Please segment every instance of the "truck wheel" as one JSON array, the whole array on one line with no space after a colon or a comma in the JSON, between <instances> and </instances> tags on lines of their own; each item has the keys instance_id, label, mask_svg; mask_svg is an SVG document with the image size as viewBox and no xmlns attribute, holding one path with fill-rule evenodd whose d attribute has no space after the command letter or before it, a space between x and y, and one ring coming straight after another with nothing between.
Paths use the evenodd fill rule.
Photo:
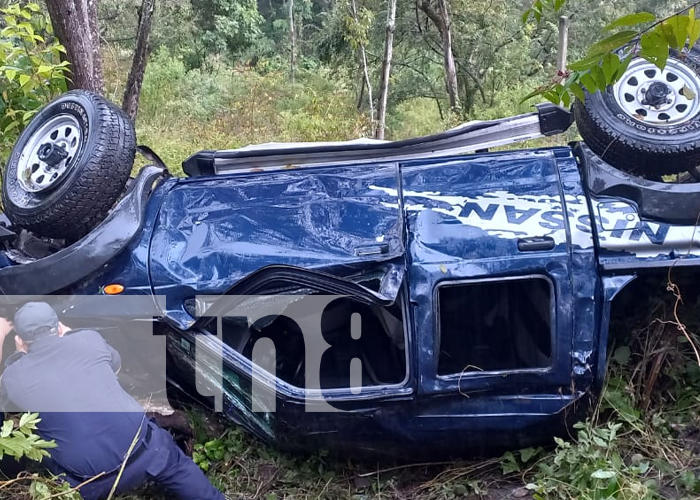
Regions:
<instances>
[{"instance_id":1,"label":"truck wheel","mask_svg":"<svg viewBox=\"0 0 700 500\"><path fill-rule=\"evenodd\" d=\"M641 58L634 58L620 80L602 92L586 93L585 102L577 101L574 105L574 115L580 133L587 145L604 160L617 168L639 176L658 176L686 171L700 164L700 50L695 47L686 53L671 53L663 71Z\"/></svg>"},{"instance_id":2,"label":"truck wheel","mask_svg":"<svg viewBox=\"0 0 700 500\"><path fill-rule=\"evenodd\" d=\"M100 96L83 90L74 90L63 95L44 107L33 119L20 136L12 152L4 173L2 185L2 199L5 213L14 224L47 237L76 240L85 235L103 219L123 191L133 165L136 147L135 130L129 118L118 108Z\"/></svg>"}]
</instances>

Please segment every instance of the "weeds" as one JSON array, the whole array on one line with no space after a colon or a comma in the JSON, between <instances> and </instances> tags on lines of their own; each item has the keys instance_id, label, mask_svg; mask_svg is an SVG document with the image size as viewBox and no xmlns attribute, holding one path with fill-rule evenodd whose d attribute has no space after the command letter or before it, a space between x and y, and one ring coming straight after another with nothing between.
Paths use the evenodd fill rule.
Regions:
<instances>
[{"instance_id":1,"label":"weeds","mask_svg":"<svg viewBox=\"0 0 700 500\"><path fill-rule=\"evenodd\" d=\"M698 342L689 325L698 325L698 316L692 309L682 307L681 286L671 280L669 272L666 288L670 295L664 296L640 293L646 300L635 297L636 306L647 311L648 316L636 317L640 323L630 328L626 318L616 325L618 346L611 356L606 383L599 404L588 420L574 425L575 435L570 442L555 438L556 449L549 453L530 449L502 455L501 464L504 474L520 473L535 499L578 499L589 500L610 499L625 500L679 498L696 498L700 491L697 456L698 446L692 441L700 432L698 418L694 416L699 408L700 369L696 359L694 344Z\"/></svg>"}]
</instances>

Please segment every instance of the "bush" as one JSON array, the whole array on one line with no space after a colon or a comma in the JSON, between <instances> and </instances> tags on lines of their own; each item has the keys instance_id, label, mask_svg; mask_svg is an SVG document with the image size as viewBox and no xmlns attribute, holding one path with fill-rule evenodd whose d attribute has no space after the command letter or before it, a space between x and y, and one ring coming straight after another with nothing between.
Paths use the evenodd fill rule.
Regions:
<instances>
[{"instance_id":1,"label":"bush","mask_svg":"<svg viewBox=\"0 0 700 500\"><path fill-rule=\"evenodd\" d=\"M52 442L43 440L34 433L40 420L38 413L25 413L17 422L10 420L4 421L0 430L0 460L6 455L19 459L25 457L35 461L41 461L43 457L50 456L46 450L57 446Z\"/></svg>"},{"instance_id":2,"label":"bush","mask_svg":"<svg viewBox=\"0 0 700 500\"><path fill-rule=\"evenodd\" d=\"M42 105L66 90L66 81L67 61L60 61L61 55L66 50L53 38L51 25L34 2L23 5L15 4L0 10L4 27L0 33L0 112L0 159L4 158L20 132Z\"/></svg>"}]
</instances>

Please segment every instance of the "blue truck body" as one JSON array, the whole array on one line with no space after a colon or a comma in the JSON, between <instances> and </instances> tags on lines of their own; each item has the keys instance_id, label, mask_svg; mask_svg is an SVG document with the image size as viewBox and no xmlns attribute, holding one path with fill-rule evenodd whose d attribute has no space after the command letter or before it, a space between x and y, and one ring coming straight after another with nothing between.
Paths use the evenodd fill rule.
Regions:
<instances>
[{"instance_id":1,"label":"blue truck body","mask_svg":"<svg viewBox=\"0 0 700 500\"><path fill-rule=\"evenodd\" d=\"M647 217L656 209L645 189L662 194L676 188L692 197L694 190L638 181L602 182L604 176L615 172L582 146L577 146L400 160L244 171L184 178L163 177L152 191L146 190L163 172L152 170L141 174L129 195L91 235L92 243L78 242L72 247L100 264L86 276L59 285L22 289L22 294L61 293L72 297L63 312L67 321L92 318L102 313L90 308L90 296L102 295L105 284L121 283L127 295L159 296L155 323L167 336L172 378L191 388L196 377L195 348L223 351L223 377L219 385L226 415L255 434L284 448L351 450L362 453L402 456L471 455L540 444L583 415L600 390L605 374L612 299L641 271L696 264L699 253L695 225L685 217ZM195 315L197 297L223 297L265 287L266 282L297 284L295 275L322 293L345 283L347 293L369 291L379 297L375 309L383 308L382 325L398 321L398 337L359 348L374 369L359 392L339 382L311 394L293 375L267 377L264 381L276 395L276 412L254 412L251 403L254 367L249 352L213 331L211 321ZM0 289L12 292L11 273L42 262L0 268ZM319 397L341 412L309 412L307 405ZM334 370L344 357L340 354L330 360ZM97 243L112 235L107 250ZM278 356L284 356L285 344L276 345ZM76 258L57 256L65 265ZM115 227L129 227L121 238ZM47 280L61 282L58 272Z\"/></svg>"}]
</instances>

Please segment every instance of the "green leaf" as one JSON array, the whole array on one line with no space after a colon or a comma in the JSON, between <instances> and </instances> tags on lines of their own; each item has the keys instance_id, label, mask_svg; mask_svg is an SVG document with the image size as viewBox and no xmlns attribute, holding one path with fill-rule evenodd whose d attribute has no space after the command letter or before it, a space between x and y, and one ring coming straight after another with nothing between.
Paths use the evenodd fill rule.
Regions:
<instances>
[{"instance_id":1,"label":"green leaf","mask_svg":"<svg viewBox=\"0 0 700 500\"><path fill-rule=\"evenodd\" d=\"M521 18L521 22L522 24L526 24L533 13L532 9L527 9L523 14Z\"/></svg>"},{"instance_id":2,"label":"green leaf","mask_svg":"<svg viewBox=\"0 0 700 500\"><path fill-rule=\"evenodd\" d=\"M629 66L630 62L635 58L634 54L630 54L622 60L616 72L615 79L615 80L619 80L623 75Z\"/></svg>"},{"instance_id":3,"label":"green leaf","mask_svg":"<svg viewBox=\"0 0 700 500\"><path fill-rule=\"evenodd\" d=\"M560 96L560 97L563 107L568 108L570 107L571 103L571 96L567 89Z\"/></svg>"},{"instance_id":4,"label":"green leaf","mask_svg":"<svg viewBox=\"0 0 700 500\"><path fill-rule=\"evenodd\" d=\"M604 30L608 31L614 29L625 26L631 26L643 23L654 21L657 17L653 14L648 12L639 12L620 17L605 27Z\"/></svg>"},{"instance_id":5,"label":"green leaf","mask_svg":"<svg viewBox=\"0 0 700 500\"><path fill-rule=\"evenodd\" d=\"M558 105L560 102L560 96L553 90L549 90L542 93L542 96L554 104Z\"/></svg>"},{"instance_id":6,"label":"green leaf","mask_svg":"<svg viewBox=\"0 0 700 500\"><path fill-rule=\"evenodd\" d=\"M10 82L12 82L17 74L17 70L13 69L7 69L3 71L5 76Z\"/></svg>"},{"instance_id":7,"label":"green leaf","mask_svg":"<svg viewBox=\"0 0 700 500\"><path fill-rule=\"evenodd\" d=\"M581 103L585 101L585 94L583 89L579 83L573 83L570 87L569 89Z\"/></svg>"},{"instance_id":8,"label":"green leaf","mask_svg":"<svg viewBox=\"0 0 700 500\"><path fill-rule=\"evenodd\" d=\"M567 0L554 0L553 8L555 13L558 13L562 8L565 4Z\"/></svg>"},{"instance_id":9,"label":"green leaf","mask_svg":"<svg viewBox=\"0 0 700 500\"><path fill-rule=\"evenodd\" d=\"M36 500L40 500L45 499L51 497L51 491L48 485L40 481L33 481L30 486L29 491L32 498Z\"/></svg>"},{"instance_id":10,"label":"green leaf","mask_svg":"<svg viewBox=\"0 0 700 500\"><path fill-rule=\"evenodd\" d=\"M692 48L696 43L700 37L700 20L695 18L695 9L691 8L688 13L688 20L689 18L688 27L688 46Z\"/></svg>"},{"instance_id":11,"label":"green leaf","mask_svg":"<svg viewBox=\"0 0 700 500\"><path fill-rule=\"evenodd\" d=\"M640 42L641 48L639 52L639 56L654 64L660 69L664 69L669 53L669 46L664 36L660 33L656 31L651 31L643 35Z\"/></svg>"},{"instance_id":12,"label":"green leaf","mask_svg":"<svg viewBox=\"0 0 700 500\"><path fill-rule=\"evenodd\" d=\"M5 420L7 421L4 421L1 429L0 430L0 438L7 438L11 433L14 427L13 421L9 420Z\"/></svg>"},{"instance_id":13,"label":"green leaf","mask_svg":"<svg viewBox=\"0 0 700 500\"><path fill-rule=\"evenodd\" d=\"M615 477L616 476L616 472L611 470L606 470L600 469L595 471L591 474L591 478L598 479L610 479Z\"/></svg>"},{"instance_id":14,"label":"green leaf","mask_svg":"<svg viewBox=\"0 0 700 500\"><path fill-rule=\"evenodd\" d=\"M542 95L543 93L547 88L548 87L539 87L522 98L520 102L521 104L534 97Z\"/></svg>"},{"instance_id":15,"label":"green leaf","mask_svg":"<svg viewBox=\"0 0 700 500\"><path fill-rule=\"evenodd\" d=\"M32 78L28 75L23 74L19 76L20 87L24 87L31 79Z\"/></svg>"},{"instance_id":16,"label":"green leaf","mask_svg":"<svg viewBox=\"0 0 700 500\"><path fill-rule=\"evenodd\" d=\"M35 34L34 33L34 30L31 24L27 22L23 22L18 25L18 26L23 29L28 33L31 35Z\"/></svg>"},{"instance_id":17,"label":"green leaf","mask_svg":"<svg viewBox=\"0 0 700 500\"><path fill-rule=\"evenodd\" d=\"M505 475L520 471L520 467L513 453L511 452L506 452L500 459L502 471L501 473Z\"/></svg>"},{"instance_id":18,"label":"green leaf","mask_svg":"<svg viewBox=\"0 0 700 500\"><path fill-rule=\"evenodd\" d=\"M580 79L580 83L584 86L587 91L592 94L599 90L594 79L593 78L590 73L587 73L582 75Z\"/></svg>"},{"instance_id":19,"label":"green leaf","mask_svg":"<svg viewBox=\"0 0 700 500\"><path fill-rule=\"evenodd\" d=\"M689 18L684 15L677 15L671 18L666 22L671 26L675 39L675 43L674 48L681 49L685 46L686 41L688 37L688 32Z\"/></svg>"},{"instance_id":20,"label":"green leaf","mask_svg":"<svg viewBox=\"0 0 700 500\"><path fill-rule=\"evenodd\" d=\"M590 74L594 80L596 84L597 89L602 91L607 87L608 83L601 67L602 66L595 66L590 70Z\"/></svg>"},{"instance_id":21,"label":"green leaf","mask_svg":"<svg viewBox=\"0 0 700 500\"><path fill-rule=\"evenodd\" d=\"M530 447L530 448L521 449L520 452L521 459L524 463L529 462L532 458L540 453L541 449L539 448L534 448Z\"/></svg>"},{"instance_id":22,"label":"green leaf","mask_svg":"<svg viewBox=\"0 0 700 500\"><path fill-rule=\"evenodd\" d=\"M533 5L532 9L533 15L536 20L538 23L541 21L543 9L543 5L541 1L542 0L536 0Z\"/></svg>"},{"instance_id":23,"label":"green leaf","mask_svg":"<svg viewBox=\"0 0 700 500\"><path fill-rule=\"evenodd\" d=\"M33 415L30 413L25 413L21 416L18 427L22 428L29 422L33 420Z\"/></svg>"},{"instance_id":24,"label":"green leaf","mask_svg":"<svg viewBox=\"0 0 700 500\"><path fill-rule=\"evenodd\" d=\"M590 57L597 54L606 54L628 43L639 35L637 31L626 30L614 34L609 37L602 40L593 45L589 50L586 57Z\"/></svg>"},{"instance_id":25,"label":"green leaf","mask_svg":"<svg viewBox=\"0 0 700 500\"><path fill-rule=\"evenodd\" d=\"M658 25L653 31L659 33L664 39L669 47L675 46L676 42L675 35L673 28L670 24L664 22Z\"/></svg>"},{"instance_id":26,"label":"green leaf","mask_svg":"<svg viewBox=\"0 0 700 500\"><path fill-rule=\"evenodd\" d=\"M596 54L596 55L575 61L567 65L569 70L577 71L581 71L589 69L594 66L600 64L600 63L604 56L603 54Z\"/></svg>"},{"instance_id":27,"label":"green leaf","mask_svg":"<svg viewBox=\"0 0 700 500\"><path fill-rule=\"evenodd\" d=\"M605 57L601 66L606 82L609 85L614 82L618 67L620 66L620 59L618 55L613 53L608 53Z\"/></svg>"},{"instance_id":28,"label":"green leaf","mask_svg":"<svg viewBox=\"0 0 700 500\"><path fill-rule=\"evenodd\" d=\"M645 461L639 463L636 467L638 473L643 475L644 474L648 471L650 467L649 462Z\"/></svg>"}]
</instances>

